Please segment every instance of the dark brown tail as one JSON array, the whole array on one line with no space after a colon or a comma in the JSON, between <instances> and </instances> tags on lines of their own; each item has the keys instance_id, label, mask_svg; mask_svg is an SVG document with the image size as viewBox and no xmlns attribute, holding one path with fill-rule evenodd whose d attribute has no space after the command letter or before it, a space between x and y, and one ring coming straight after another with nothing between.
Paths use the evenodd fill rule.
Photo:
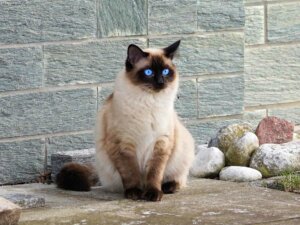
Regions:
<instances>
[{"instance_id":1,"label":"dark brown tail","mask_svg":"<svg viewBox=\"0 0 300 225\"><path fill-rule=\"evenodd\" d=\"M78 191L90 191L91 187L92 186L96 184L98 180L98 178L92 166L85 165L77 163L68 163L63 166L63 167L60 172L56 175L56 183L58 188L69 190Z\"/></svg>"}]
</instances>

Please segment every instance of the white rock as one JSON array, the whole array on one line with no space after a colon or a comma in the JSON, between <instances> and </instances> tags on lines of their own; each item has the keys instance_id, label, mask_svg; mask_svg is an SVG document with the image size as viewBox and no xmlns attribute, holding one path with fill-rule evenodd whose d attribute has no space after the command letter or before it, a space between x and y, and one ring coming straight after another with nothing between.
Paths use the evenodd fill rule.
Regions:
<instances>
[{"instance_id":1,"label":"white rock","mask_svg":"<svg viewBox=\"0 0 300 225\"><path fill-rule=\"evenodd\" d=\"M193 162L192 166L190 170L191 175L200 178L217 176L222 168L225 166L225 157L222 151L215 147L208 148L203 146L198 146L198 152Z\"/></svg>"},{"instance_id":2,"label":"white rock","mask_svg":"<svg viewBox=\"0 0 300 225\"><path fill-rule=\"evenodd\" d=\"M196 147L194 152L196 156L200 150L204 150L208 148L207 144L200 144L202 145L198 145L197 148Z\"/></svg>"},{"instance_id":3,"label":"white rock","mask_svg":"<svg viewBox=\"0 0 300 225\"><path fill-rule=\"evenodd\" d=\"M262 174L258 171L254 169L246 167L238 166L230 166L222 169L220 173L220 180L228 181L245 182L257 180L262 178Z\"/></svg>"},{"instance_id":4,"label":"white rock","mask_svg":"<svg viewBox=\"0 0 300 225\"><path fill-rule=\"evenodd\" d=\"M256 169L260 171L264 177L269 177L279 175L287 170L291 171L295 171L300 170L300 141L295 141L282 144L264 144L259 147L253 155L251 159L250 167Z\"/></svg>"}]
</instances>

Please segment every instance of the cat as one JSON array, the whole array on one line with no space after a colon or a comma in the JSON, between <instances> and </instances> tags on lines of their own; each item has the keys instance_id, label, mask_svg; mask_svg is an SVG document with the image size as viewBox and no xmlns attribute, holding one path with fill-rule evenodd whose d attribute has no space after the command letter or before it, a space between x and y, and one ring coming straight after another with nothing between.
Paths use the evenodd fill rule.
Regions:
<instances>
[{"instance_id":1,"label":"cat","mask_svg":"<svg viewBox=\"0 0 300 225\"><path fill-rule=\"evenodd\" d=\"M176 67L172 61L180 44L180 40L165 48L161 49L147 49L143 50L134 44L128 46L125 68L117 76L113 93L108 98L98 114L97 120L96 145L96 155L95 166L102 185L106 190L124 193L125 198L136 200L141 199L152 201L160 201L163 195L176 192L180 188L185 186L190 167L194 157L194 141L192 136L180 121L174 109L174 104L177 94L179 83L179 77ZM64 188L65 177L60 175L59 187ZM82 171L81 176L87 176ZM89 183L86 178L85 183Z\"/></svg>"}]
</instances>

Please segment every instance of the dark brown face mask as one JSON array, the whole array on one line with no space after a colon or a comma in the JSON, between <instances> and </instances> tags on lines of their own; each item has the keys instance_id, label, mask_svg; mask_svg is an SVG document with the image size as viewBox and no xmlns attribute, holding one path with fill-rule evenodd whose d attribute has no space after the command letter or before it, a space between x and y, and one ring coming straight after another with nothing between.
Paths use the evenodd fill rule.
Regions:
<instances>
[{"instance_id":1,"label":"dark brown face mask","mask_svg":"<svg viewBox=\"0 0 300 225\"><path fill-rule=\"evenodd\" d=\"M125 64L127 73L132 82L136 85L141 85L157 92L167 87L169 83L173 81L176 75L175 66L171 62L179 46L180 42L179 40L171 45L161 50L161 54L152 54L148 52L145 52L137 46L132 44L128 48L126 63ZM145 62L143 66L139 68L138 64L142 59Z\"/></svg>"}]
</instances>

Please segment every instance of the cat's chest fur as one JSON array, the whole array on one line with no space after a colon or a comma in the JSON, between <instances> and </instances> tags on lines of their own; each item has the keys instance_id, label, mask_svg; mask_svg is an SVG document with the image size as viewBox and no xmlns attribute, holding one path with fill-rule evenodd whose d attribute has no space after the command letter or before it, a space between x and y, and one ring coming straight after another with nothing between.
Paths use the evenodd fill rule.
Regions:
<instances>
[{"instance_id":1,"label":"cat's chest fur","mask_svg":"<svg viewBox=\"0 0 300 225\"><path fill-rule=\"evenodd\" d=\"M127 140L134 143L136 147L136 152L141 170L145 169L146 164L153 151L154 146L157 140L162 136L169 136L173 134L174 128L174 118L175 114L174 109L174 97L176 94L176 90L167 90L158 94L154 95L148 92L146 92L137 87L130 86L123 81L122 86L115 89L113 103L113 110L115 114L114 118L115 118L114 124L118 129L123 140ZM118 85L117 81L116 85Z\"/></svg>"}]
</instances>

